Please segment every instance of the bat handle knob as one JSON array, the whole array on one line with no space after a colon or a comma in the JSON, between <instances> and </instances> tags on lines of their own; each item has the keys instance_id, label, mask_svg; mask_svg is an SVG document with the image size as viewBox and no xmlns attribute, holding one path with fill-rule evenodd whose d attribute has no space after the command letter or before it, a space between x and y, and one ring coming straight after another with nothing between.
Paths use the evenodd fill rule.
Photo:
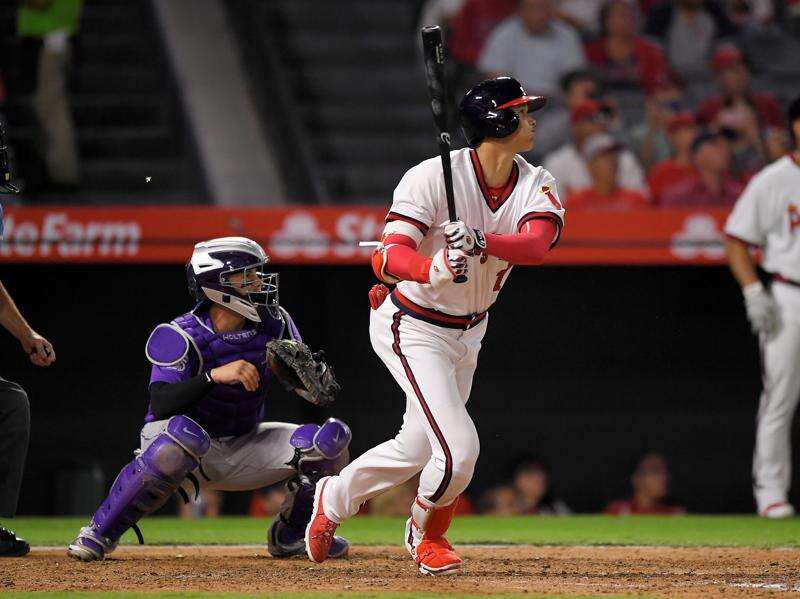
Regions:
<instances>
[{"instance_id":1,"label":"bat handle knob","mask_svg":"<svg viewBox=\"0 0 800 599\"><path fill-rule=\"evenodd\" d=\"M454 280L455 283L460 284L467 282L468 278L466 275L460 274L462 275L457 275Z\"/></svg>"}]
</instances>

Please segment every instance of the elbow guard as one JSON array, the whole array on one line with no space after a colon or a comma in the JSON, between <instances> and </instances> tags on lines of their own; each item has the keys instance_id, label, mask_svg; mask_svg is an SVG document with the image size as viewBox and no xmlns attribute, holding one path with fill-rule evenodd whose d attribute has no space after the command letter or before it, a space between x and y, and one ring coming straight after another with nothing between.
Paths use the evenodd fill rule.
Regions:
<instances>
[{"instance_id":1,"label":"elbow guard","mask_svg":"<svg viewBox=\"0 0 800 599\"><path fill-rule=\"evenodd\" d=\"M385 246L381 245L373 252L371 260L373 271L378 279L382 282L388 284L396 284L401 280L387 272L386 268L388 260L388 250L393 246Z\"/></svg>"}]
</instances>

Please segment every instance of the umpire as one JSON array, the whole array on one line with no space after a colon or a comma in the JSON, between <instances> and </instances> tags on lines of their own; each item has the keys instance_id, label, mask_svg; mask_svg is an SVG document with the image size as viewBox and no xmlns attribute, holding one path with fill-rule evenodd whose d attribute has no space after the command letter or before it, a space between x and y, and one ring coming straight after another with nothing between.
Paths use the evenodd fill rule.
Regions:
<instances>
[{"instance_id":1,"label":"umpire","mask_svg":"<svg viewBox=\"0 0 800 599\"><path fill-rule=\"evenodd\" d=\"M19 384L0 378L0 517L13 517L16 510L19 492L28 445L30 426L29 404L26 392ZM51 344L28 325L5 288L0 281L0 324L18 340L33 363L38 366L48 366L55 361L55 353ZM30 550L28 543L16 536L14 532L0 526L0 557L17 557L26 555Z\"/></svg>"}]
</instances>

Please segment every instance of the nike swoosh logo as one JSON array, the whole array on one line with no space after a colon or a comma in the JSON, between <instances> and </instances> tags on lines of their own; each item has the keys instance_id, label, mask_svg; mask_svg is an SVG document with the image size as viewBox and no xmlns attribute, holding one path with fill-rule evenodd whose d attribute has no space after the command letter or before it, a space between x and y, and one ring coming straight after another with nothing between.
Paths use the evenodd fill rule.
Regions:
<instances>
[{"instance_id":1,"label":"nike swoosh logo","mask_svg":"<svg viewBox=\"0 0 800 599\"><path fill-rule=\"evenodd\" d=\"M340 435L341 431L337 429L337 432L334 438L333 439L333 443L334 443L338 442Z\"/></svg>"},{"instance_id":2,"label":"nike swoosh logo","mask_svg":"<svg viewBox=\"0 0 800 599\"><path fill-rule=\"evenodd\" d=\"M185 427L181 431L192 436L199 437L200 435L194 433L189 430Z\"/></svg>"}]
</instances>

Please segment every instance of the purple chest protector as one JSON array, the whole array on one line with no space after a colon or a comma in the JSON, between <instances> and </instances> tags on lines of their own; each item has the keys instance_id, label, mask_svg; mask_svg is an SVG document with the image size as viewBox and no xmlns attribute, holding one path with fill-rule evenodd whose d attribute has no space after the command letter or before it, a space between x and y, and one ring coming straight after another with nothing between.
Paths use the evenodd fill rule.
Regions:
<instances>
[{"instance_id":1,"label":"purple chest protector","mask_svg":"<svg viewBox=\"0 0 800 599\"><path fill-rule=\"evenodd\" d=\"M192 311L173 320L170 326L179 329L190 342L189 351L197 355L196 369L192 376L238 360L246 360L256 367L261 377L259 387L254 391L247 391L242 384L229 385L217 384L209 394L191 406L186 414L201 425L211 437L237 436L247 432L263 419L266 387L272 374L266 362L266 343L287 334L299 340L299 334L291 319L284 310L280 309L281 319L274 318L264 311L261 322L237 331L218 333L213 330L207 307L201 304Z\"/></svg>"}]
</instances>

